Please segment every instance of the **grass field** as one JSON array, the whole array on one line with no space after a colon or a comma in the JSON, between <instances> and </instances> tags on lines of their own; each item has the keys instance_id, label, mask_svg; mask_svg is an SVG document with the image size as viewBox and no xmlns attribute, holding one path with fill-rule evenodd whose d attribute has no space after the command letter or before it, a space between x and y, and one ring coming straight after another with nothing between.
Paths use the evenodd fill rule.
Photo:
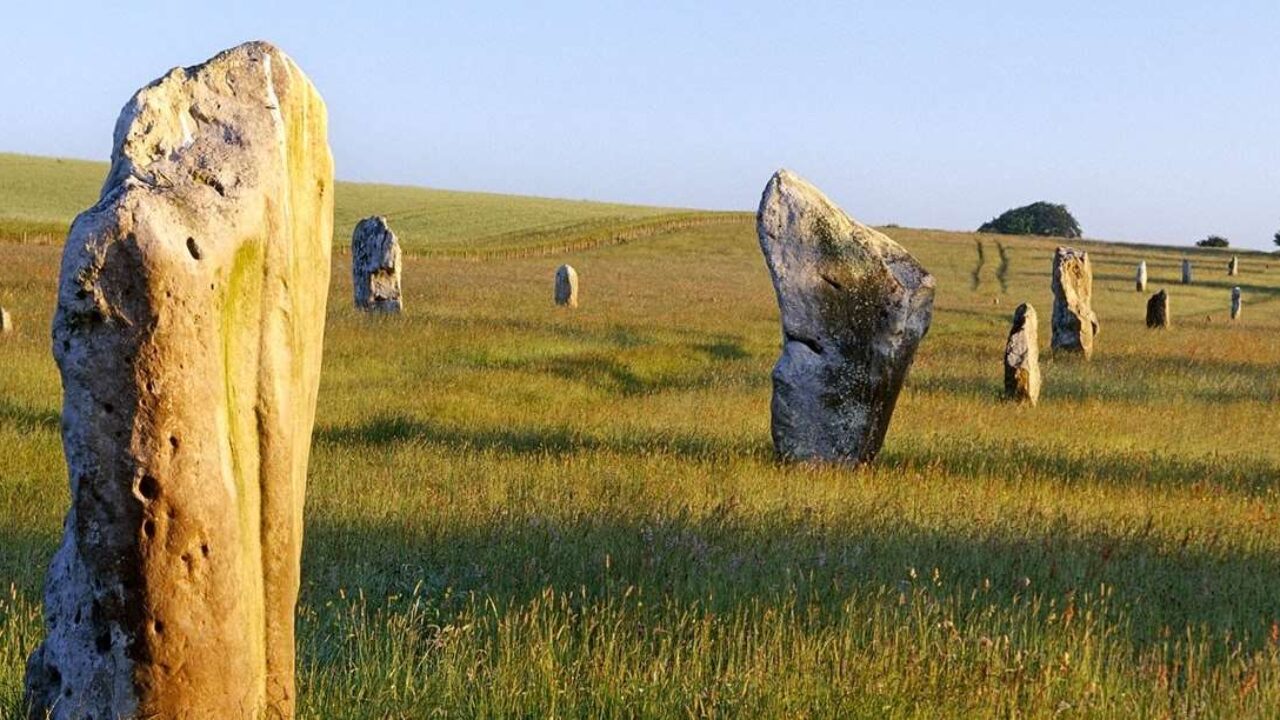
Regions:
<instances>
[{"instance_id":1,"label":"grass field","mask_svg":"<svg viewBox=\"0 0 1280 720\"><path fill-rule=\"evenodd\" d=\"M1013 307L1026 299L1038 306L1043 344L1048 345L1050 241L892 228L938 279L937 314L903 392L883 456L864 470L776 465L768 435L769 372L780 346L776 305L748 216L720 216L566 254L522 239L549 225L603 221L533 209L517 223L497 198L420 192L395 210L416 218L438 199L452 196L461 230L438 224L423 237L462 244L504 237L483 260L421 255L406 260L406 316L370 319L351 310L347 259L336 255L310 489L299 623L301 712L308 718L456 717L1272 717L1280 702L1280 258L1243 253L1241 277L1225 277L1225 254L1196 251L1197 284L1180 286L1176 251L1091 244L1101 336L1092 363L1045 356L1041 406L1021 408L1000 401L1000 356ZM40 583L60 530L67 494L58 431L59 384L47 346L59 254L55 245L0 244L0 303L14 310L18 332L0 341L0 712L16 707L24 659L40 638ZM1174 328L1149 332L1131 276L1138 259L1148 260L1152 290L1170 289ZM551 305L553 270L569 260L582 276L582 308L566 312ZM1227 321L1229 288L1238 283L1246 294L1242 321ZM546 254L502 257L505 244ZM344 188L342 198L394 190Z\"/></svg>"}]
</instances>

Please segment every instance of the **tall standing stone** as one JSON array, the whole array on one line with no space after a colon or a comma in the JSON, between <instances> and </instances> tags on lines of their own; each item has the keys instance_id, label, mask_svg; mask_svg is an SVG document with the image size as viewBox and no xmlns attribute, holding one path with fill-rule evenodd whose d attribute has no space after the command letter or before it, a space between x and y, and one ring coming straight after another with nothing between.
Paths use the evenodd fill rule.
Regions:
<instances>
[{"instance_id":1,"label":"tall standing stone","mask_svg":"<svg viewBox=\"0 0 1280 720\"><path fill-rule=\"evenodd\" d=\"M1141 292L1145 292L1147 288L1148 278L1147 265L1145 261L1141 261L1138 265L1135 279L1136 291Z\"/></svg>"},{"instance_id":2,"label":"tall standing stone","mask_svg":"<svg viewBox=\"0 0 1280 720\"><path fill-rule=\"evenodd\" d=\"M1239 271L1239 263L1238 256L1233 256L1228 262L1228 276L1237 276Z\"/></svg>"},{"instance_id":3,"label":"tall standing stone","mask_svg":"<svg viewBox=\"0 0 1280 720\"><path fill-rule=\"evenodd\" d=\"M578 307L578 276L575 269L571 265L564 264L559 267L555 274L554 300L556 305L574 308Z\"/></svg>"},{"instance_id":4,"label":"tall standing stone","mask_svg":"<svg viewBox=\"0 0 1280 720\"><path fill-rule=\"evenodd\" d=\"M1038 318L1034 307L1028 303L1022 303L1015 311L1004 355L1004 384L1006 397L1021 402L1027 402L1034 405L1038 402L1041 386L1041 376L1038 361Z\"/></svg>"},{"instance_id":5,"label":"tall standing stone","mask_svg":"<svg viewBox=\"0 0 1280 720\"><path fill-rule=\"evenodd\" d=\"M1052 347L1055 351L1080 352L1087 360L1092 355L1095 337L1099 330L1097 318L1091 306L1092 274L1090 259L1087 253L1067 247L1057 247L1053 261L1052 286L1054 301L1052 320Z\"/></svg>"},{"instance_id":6,"label":"tall standing stone","mask_svg":"<svg viewBox=\"0 0 1280 720\"><path fill-rule=\"evenodd\" d=\"M1231 307L1230 316L1232 320L1237 320L1241 316L1242 310L1242 292L1241 288L1237 286L1232 289L1231 294Z\"/></svg>"},{"instance_id":7,"label":"tall standing stone","mask_svg":"<svg viewBox=\"0 0 1280 720\"><path fill-rule=\"evenodd\" d=\"M303 501L320 368L332 239L333 177L325 104L292 59L269 44L248 42L195 67L176 69L139 91L124 108L116 126L111 167L98 203L77 217L65 244L53 331L53 351L63 382L62 432L71 488L71 507L45 585L46 638L28 662L26 701L34 718L292 718L294 703L294 619L299 580Z\"/></svg>"},{"instance_id":8,"label":"tall standing stone","mask_svg":"<svg viewBox=\"0 0 1280 720\"><path fill-rule=\"evenodd\" d=\"M1182 284L1192 284L1192 265L1190 259L1182 259L1182 265L1181 280Z\"/></svg>"},{"instance_id":9,"label":"tall standing stone","mask_svg":"<svg viewBox=\"0 0 1280 720\"><path fill-rule=\"evenodd\" d=\"M11 316L8 310L0 306L0 334L7 334L12 332L14 328Z\"/></svg>"},{"instance_id":10,"label":"tall standing stone","mask_svg":"<svg viewBox=\"0 0 1280 720\"><path fill-rule=\"evenodd\" d=\"M1161 290L1150 297L1147 304L1146 313L1146 324L1148 328L1159 329L1169 328L1170 322L1169 297L1167 291Z\"/></svg>"},{"instance_id":11,"label":"tall standing stone","mask_svg":"<svg viewBox=\"0 0 1280 720\"><path fill-rule=\"evenodd\" d=\"M778 456L791 459L861 463L873 460L881 447L899 394L918 345L931 323L935 279L904 249L888 237L851 219L811 184L784 169L773 176L764 191L756 220L760 245L771 275L779 304L784 343L782 353L773 370L772 437Z\"/></svg>"},{"instance_id":12,"label":"tall standing stone","mask_svg":"<svg viewBox=\"0 0 1280 720\"><path fill-rule=\"evenodd\" d=\"M402 252L396 236L389 227L384 217L377 216L363 219L357 224L352 236L351 245L354 302L357 309L376 312L398 313L402 311L401 288L402 266Z\"/></svg>"}]
</instances>

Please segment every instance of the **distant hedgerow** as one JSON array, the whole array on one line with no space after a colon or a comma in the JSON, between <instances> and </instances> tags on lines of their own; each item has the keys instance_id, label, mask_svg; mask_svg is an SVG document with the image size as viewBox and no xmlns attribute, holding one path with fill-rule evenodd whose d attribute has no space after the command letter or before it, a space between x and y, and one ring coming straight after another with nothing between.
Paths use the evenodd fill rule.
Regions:
<instances>
[{"instance_id":1,"label":"distant hedgerow","mask_svg":"<svg viewBox=\"0 0 1280 720\"><path fill-rule=\"evenodd\" d=\"M1199 247L1214 248L1224 248L1229 247L1230 243L1228 239L1224 237L1216 235L1211 235L1206 238L1198 241L1194 244Z\"/></svg>"},{"instance_id":2,"label":"distant hedgerow","mask_svg":"<svg viewBox=\"0 0 1280 720\"><path fill-rule=\"evenodd\" d=\"M980 227L977 232L1017 235L1035 235L1068 238L1082 238L1082 231L1077 221L1071 214L1065 205L1045 202L1037 202L1029 205L1009 210Z\"/></svg>"}]
</instances>

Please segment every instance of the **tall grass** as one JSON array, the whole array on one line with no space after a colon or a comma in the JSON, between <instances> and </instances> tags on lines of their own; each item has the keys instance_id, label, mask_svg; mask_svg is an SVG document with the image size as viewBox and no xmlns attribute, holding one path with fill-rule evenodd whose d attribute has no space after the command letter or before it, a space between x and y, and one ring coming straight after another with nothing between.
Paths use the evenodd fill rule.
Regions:
<instances>
[{"instance_id":1,"label":"tall grass","mask_svg":"<svg viewBox=\"0 0 1280 720\"><path fill-rule=\"evenodd\" d=\"M975 235L892 229L939 279L936 318L907 383L882 458L865 470L777 465L768 441L769 372L778 349L777 307L748 221L683 226L622 244L536 257L411 257L405 270L406 316L371 319L352 310L347 268L336 259L309 496L299 628L301 713L307 717L1269 717L1280 704L1280 526L1277 515L1280 330L1280 267L1250 255L1237 279L1206 263L1193 287L1180 286L1178 252L1093 245L1096 308L1103 326L1094 362L1045 355L1043 402L1033 409L1000 402L1000 353L1014 306L1030 300L1049 318L1050 241L986 237L986 266L976 273ZM39 638L39 587L68 500L57 429L58 384L46 346L58 254L52 247L2 245L0 303L14 309L19 333L0 340L0 693L0 707L16 707L23 659ZM1146 258L1153 290L1169 287L1175 326L1166 332L1144 328L1145 296L1132 291L1132 265ZM570 312L551 304L552 272L567 260L580 272L582 307ZM1246 287L1245 319L1227 321L1229 287Z\"/></svg>"}]
</instances>

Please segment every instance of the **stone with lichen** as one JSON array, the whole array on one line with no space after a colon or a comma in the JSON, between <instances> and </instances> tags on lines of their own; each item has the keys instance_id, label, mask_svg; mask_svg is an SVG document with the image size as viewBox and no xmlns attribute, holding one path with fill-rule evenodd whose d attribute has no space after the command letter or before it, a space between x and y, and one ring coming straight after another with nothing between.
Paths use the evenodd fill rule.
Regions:
<instances>
[{"instance_id":1,"label":"stone with lichen","mask_svg":"<svg viewBox=\"0 0 1280 720\"><path fill-rule=\"evenodd\" d=\"M776 290L783 333L783 350L774 368L771 428L776 453L787 459L861 463L873 460L883 443L898 397L919 344L931 322L935 279L903 248L888 237L853 220L810 183L783 169L771 178L763 194L757 217L759 242Z\"/></svg>"},{"instance_id":2,"label":"stone with lichen","mask_svg":"<svg viewBox=\"0 0 1280 720\"><path fill-rule=\"evenodd\" d=\"M247 43L194 67L175 69L133 95L117 122L110 170L98 202L75 219L64 248L53 330L53 350L63 384L62 431L72 502L45 584L45 639L28 661L25 702L33 718L292 718L294 706L294 616L299 583L303 498L320 369L332 238L333 176L325 106L312 84L288 56L268 43Z\"/></svg>"}]
</instances>

